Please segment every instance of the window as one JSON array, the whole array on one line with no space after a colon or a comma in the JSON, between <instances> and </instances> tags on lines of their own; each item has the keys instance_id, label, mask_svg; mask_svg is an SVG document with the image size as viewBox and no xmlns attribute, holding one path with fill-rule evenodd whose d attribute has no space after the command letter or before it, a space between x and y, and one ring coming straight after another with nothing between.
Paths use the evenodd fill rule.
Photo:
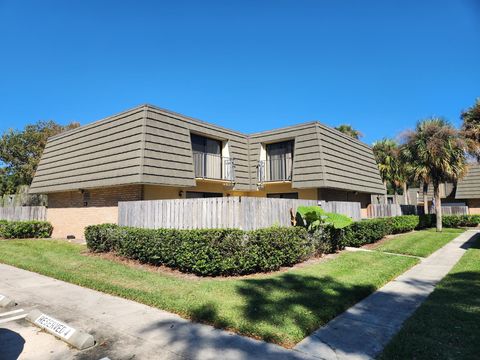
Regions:
<instances>
[{"instance_id":1,"label":"window","mask_svg":"<svg viewBox=\"0 0 480 360\"><path fill-rule=\"evenodd\" d=\"M267 159L266 169L267 181L278 181L291 180L292 172L293 155L294 141L287 141L276 143L266 145L266 161Z\"/></svg>"},{"instance_id":2,"label":"window","mask_svg":"<svg viewBox=\"0 0 480 360\"><path fill-rule=\"evenodd\" d=\"M207 192L201 192L187 191L186 194L186 198L206 198L219 197L223 197L223 194L221 193Z\"/></svg>"},{"instance_id":3,"label":"window","mask_svg":"<svg viewBox=\"0 0 480 360\"><path fill-rule=\"evenodd\" d=\"M222 157L221 155L222 145L221 141L194 134L191 134L191 138L194 162L195 176L199 178L222 179Z\"/></svg>"},{"instance_id":4,"label":"window","mask_svg":"<svg viewBox=\"0 0 480 360\"><path fill-rule=\"evenodd\" d=\"M267 198L276 198L293 199L298 199L298 194L297 192L293 192L291 193L269 193L267 194Z\"/></svg>"},{"instance_id":5,"label":"window","mask_svg":"<svg viewBox=\"0 0 480 360\"><path fill-rule=\"evenodd\" d=\"M221 141L194 134L192 134L191 137L192 144L192 148L193 152L197 152L211 154L221 155L222 143Z\"/></svg>"}]
</instances>

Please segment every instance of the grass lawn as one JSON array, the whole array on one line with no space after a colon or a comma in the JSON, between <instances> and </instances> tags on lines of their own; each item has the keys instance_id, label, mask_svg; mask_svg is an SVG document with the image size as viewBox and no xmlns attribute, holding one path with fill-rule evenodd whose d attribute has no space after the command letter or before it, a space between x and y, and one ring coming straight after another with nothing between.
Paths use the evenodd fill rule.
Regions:
<instances>
[{"instance_id":1,"label":"grass lawn","mask_svg":"<svg viewBox=\"0 0 480 360\"><path fill-rule=\"evenodd\" d=\"M480 239L477 239L475 247L470 248L446 277L439 283L434 291L422 305L406 323L402 329L386 348L380 359L479 359L480 353Z\"/></svg>"},{"instance_id":2,"label":"grass lawn","mask_svg":"<svg viewBox=\"0 0 480 360\"><path fill-rule=\"evenodd\" d=\"M372 248L376 250L394 253L418 256L421 257L426 257L445 245L462 233L465 229L444 229L440 234L434 229L428 229L426 230L418 231L406 234L396 236L384 242L372 247Z\"/></svg>"},{"instance_id":3,"label":"grass lawn","mask_svg":"<svg viewBox=\"0 0 480 360\"><path fill-rule=\"evenodd\" d=\"M415 258L403 257L376 252L343 253L334 259L274 274L267 274L246 278L187 278L141 269L102 258L85 255L86 246L53 240L0 240L0 262L101 291L130 299L176 313L185 317L235 331L239 333L290 347L304 338L314 330L418 262Z\"/></svg>"}]
</instances>

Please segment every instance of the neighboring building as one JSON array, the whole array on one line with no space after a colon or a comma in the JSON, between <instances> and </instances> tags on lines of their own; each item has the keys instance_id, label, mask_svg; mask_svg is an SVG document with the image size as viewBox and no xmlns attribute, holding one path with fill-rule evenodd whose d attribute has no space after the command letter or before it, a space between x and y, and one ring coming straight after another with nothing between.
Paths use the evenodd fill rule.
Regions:
<instances>
[{"instance_id":1,"label":"neighboring building","mask_svg":"<svg viewBox=\"0 0 480 360\"><path fill-rule=\"evenodd\" d=\"M384 189L371 148L365 144L321 123L314 122L248 135L194 119L149 105L144 105L53 137L49 139L31 186L30 193L48 194L49 209L48 218L55 227L54 236L61 237L68 235L83 236L83 228L90 223L117 222L117 206L119 201L169 199L221 196L253 196L348 201L360 201L365 212L372 194L384 194Z\"/></svg>"},{"instance_id":2,"label":"neighboring building","mask_svg":"<svg viewBox=\"0 0 480 360\"><path fill-rule=\"evenodd\" d=\"M469 214L480 214L480 165L476 164L469 165L469 169L466 175L462 180L458 182L455 196L455 200L465 202L469 209Z\"/></svg>"},{"instance_id":3,"label":"neighboring building","mask_svg":"<svg viewBox=\"0 0 480 360\"><path fill-rule=\"evenodd\" d=\"M458 203L458 205L462 205L460 202L455 200L455 194L456 188L453 183L440 183L439 186L440 197L443 205ZM423 195L423 188L413 187L408 189L409 193L409 198L410 204L415 205L423 205L424 200ZM428 188L427 194L427 198L430 205L431 205L434 197L434 192L432 183Z\"/></svg>"},{"instance_id":4,"label":"neighboring building","mask_svg":"<svg viewBox=\"0 0 480 360\"><path fill-rule=\"evenodd\" d=\"M452 183L441 183L439 186L440 195L443 206L452 205L466 205L464 201L455 199L456 186ZM385 196L387 197L387 203L390 204L397 203L395 204L406 205L405 196L396 194L396 195L372 195L372 204L385 204ZM408 190L408 205L423 206L424 199L423 196L423 188L415 187L410 187ZM431 183L428 188L427 195L429 206L433 206L432 204L434 196L433 186Z\"/></svg>"}]
</instances>

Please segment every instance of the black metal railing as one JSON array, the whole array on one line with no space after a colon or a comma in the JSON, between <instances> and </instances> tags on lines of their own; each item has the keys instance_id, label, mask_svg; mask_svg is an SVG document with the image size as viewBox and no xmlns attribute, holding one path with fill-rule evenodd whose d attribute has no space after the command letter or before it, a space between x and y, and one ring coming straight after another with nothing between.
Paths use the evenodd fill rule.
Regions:
<instances>
[{"instance_id":1,"label":"black metal railing","mask_svg":"<svg viewBox=\"0 0 480 360\"><path fill-rule=\"evenodd\" d=\"M273 156L267 160L261 160L258 165L257 170L258 181L261 183L265 182L278 181L291 181L292 177L293 161L292 157L289 153L285 155L279 155Z\"/></svg>"},{"instance_id":2,"label":"black metal railing","mask_svg":"<svg viewBox=\"0 0 480 360\"><path fill-rule=\"evenodd\" d=\"M234 161L232 158L226 157L216 154L207 153L199 152L193 152L193 156L195 175L196 178L212 179L217 180L222 180L235 181L235 170Z\"/></svg>"}]
</instances>

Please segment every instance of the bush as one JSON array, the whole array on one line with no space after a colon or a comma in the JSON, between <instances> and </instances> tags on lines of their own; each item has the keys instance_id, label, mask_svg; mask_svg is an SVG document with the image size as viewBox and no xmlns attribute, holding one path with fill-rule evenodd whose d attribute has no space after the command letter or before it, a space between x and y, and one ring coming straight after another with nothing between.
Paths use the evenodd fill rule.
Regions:
<instances>
[{"instance_id":1,"label":"bush","mask_svg":"<svg viewBox=\"0 0 480 360\"><path fill-rule=\"evenodd\" d=\"M99 252L113 251L122 256L153 265L163 265L199 275L235 275L278 270L281 266L289 266L299 262L313 255L316 251L314 240L303 227L275 227L250 231L244 231L236 229L209 229L187 230L165 229L144 229L128 227L121 227L111 224L88 226L84 234L90 251Z\"/></svg>"},{"instance_id":2,"label":"bush","mask_svg":"<svg viewBox=\"0 0 480 360\"><path fill-rule=\"evenodd\" d=\"M117 229L118 226L115 224L102 224L98 225L86 226L84 233L88 248L94 252L107 252L113 250L113 231Z\"/></svg>"},{"instance_id":3,"label":"bush","mask_svg":"<svg viewBox=\"0 0 480 360\"><path fill-rule=\"evenodd\" d=\"M391 228L391 233L394 234L407 232L412 231L419 228L420 224L419 220L419 216L413 215L402 215L404 216L399 216L388 218Z\"/></svg>"},{"instance_id":4,"label":"bush","mask_svg":"<svg viewBox=\"0 0 480 360\"><path fill-rule=\"evenodd\" d=\"M358 247L366 244L375 242L392 233L392 227L388 218L379 218L377 219L371 219L354 222L346 228L343 236L341 240L341 246L351 246Z\"/></svg>"},{"instance_id":5,"label":"bush","mask_svg":"<svg viewBox=\"0 0 480 360\"><path fill-rule=\"evenodd\" d=\"M375 242L390 234L402 233L414 230L418 230L434 226L436 219L434 214L429 214L425 215L406 215L394 217L364 220L352 223L350 226L346 227L343 236L341 236L340 244L342 247L347 246L352 246L356 247ZM472 227L477 226L480 222L480 215L449 215L441 217L443 226L447 228L464 227Z\"/></svg>"},{"instance_id":6,"label":"bush","mask_svg":"<svg viewBox=\"0 0 480 360\"><path fill-rule=\"evenodd\" d=\"M0 237L8 239L19 238L46 238L50 237L53 229L52 225L48 222L44 221L10 221L0 220Z\"/></svg>"},{"instance_id":7,"label":"bush","mask_svg":"<svg viewBox=\"0 0 480 360\"><path fill-rule=\"evenodd\" d=\"M338 229L331 225L327 225L319 228L314 231L310 235L315 252L315 255L320 255L324 254L333 253L342 248L341 241L344 235L344 229Z\"/></svg>"},{"instance_id":8,"label":"bush","mask_svg":"<svg viewBox=\"0 0 480 360\"><path fill-rule=\"evenodd\" d=\"M443 226L448 228L463 227L476 227L480 222L480 215L447 215L442 217L442 224Z\"/></svg>"}]
</instances>

